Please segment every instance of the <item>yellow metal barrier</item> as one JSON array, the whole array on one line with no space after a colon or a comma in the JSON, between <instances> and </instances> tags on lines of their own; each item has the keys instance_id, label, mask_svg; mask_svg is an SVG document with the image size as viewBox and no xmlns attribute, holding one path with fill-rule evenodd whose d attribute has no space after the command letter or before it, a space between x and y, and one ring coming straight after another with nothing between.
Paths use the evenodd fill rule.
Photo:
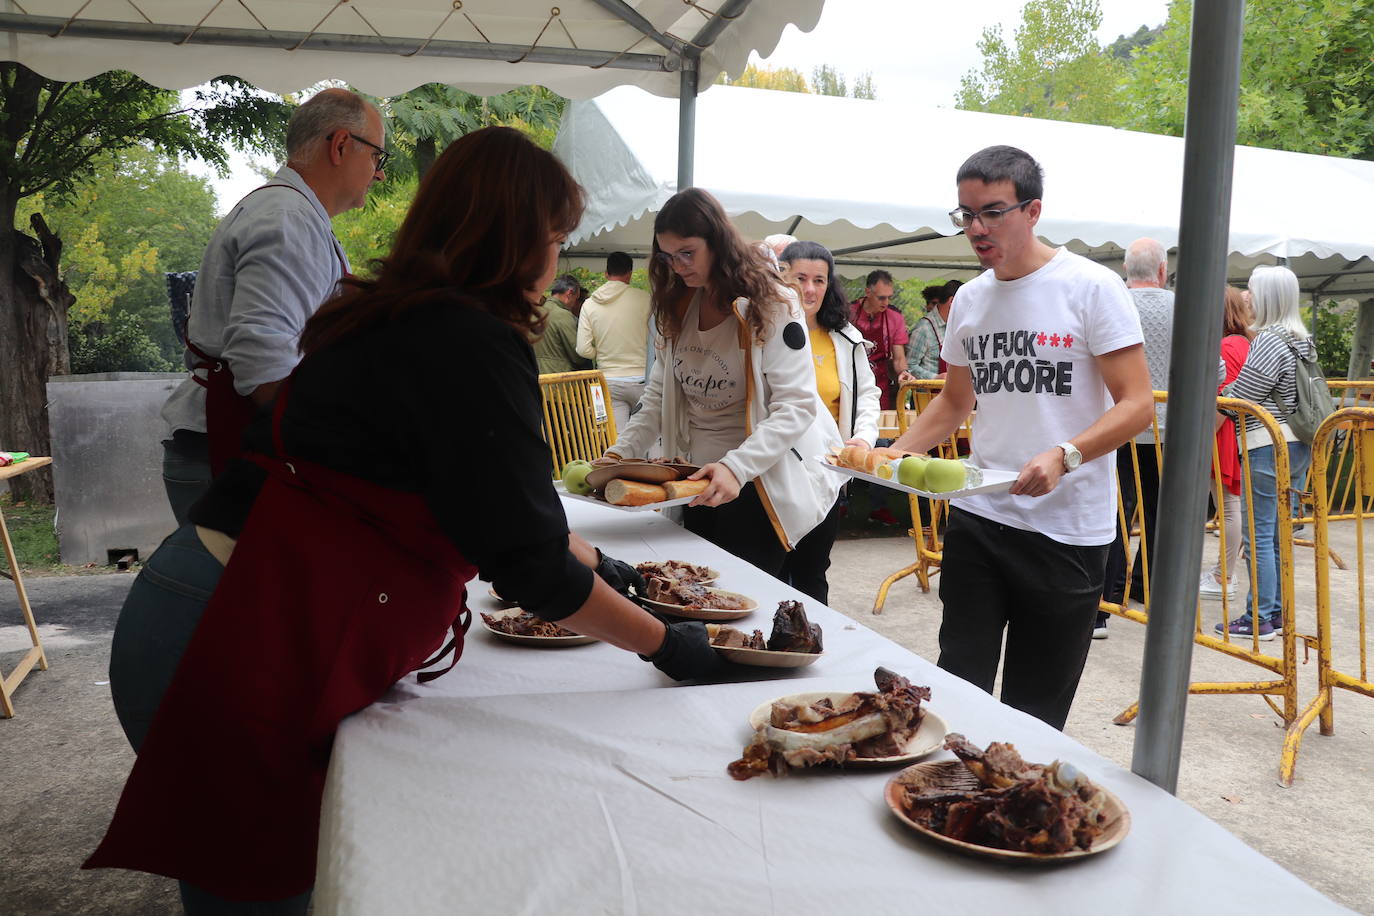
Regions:
<instances>
[{"instance_id":1,"label":"yellow metal barrier","mask_svg":"<svg viewBox=\"0 0 1374 916\"><path fill-rule=\"evenodd\" d=\"M552 451L552 475L558 477L565 463L574 459L593 460L605 452L615 441L617 436L609 389L602 372L594 370L560 373L540 374L539 380L543 402L544 436Z\"/></svg>"},{"instance_id":2,"label":"yellow metal barrier","mask_svg":"<svg viewBox=\"0 0 1374 916\"><path fill-rule=\"evenodd\" d=\"M1334 734L1334 689L1339 688L1374 698L1374 684L1369 671L1369 635L1366 607L1366 559L1364 527L1374 489L1374 406L1352 406L1340 408L1324 422L1314 438L1313 483L1318 493L1338 491L1328 472L1333 468L1346 471L1349 483L1341 492L1352 498L1335 506L1350 506L1349 512L1334 513L1331 500L1317 500L1315 515L1315 580L1317 596L1316 637L1318 664L1318 693L1297 718L1288 724L1280 770L1280 785L1291 785L1302 737L1314 720L1320 719L1321 735ZM1353 614L1343 605L1341 619L1333 624L1330 566L1325 557L1330 547L1330 522L1339 518L1354 520L1356 575ZM1337 625L1346 638L1340 640L1341 658L1335 657ZM1349 461L1336 461L1337 454L1350 457Z\"/></svg>"},{"instance_id":3,"label":"yellow metal barrier","mask_svg":"<svg viewBox=\"0 0 1374 916\"><path fill-rule=\"evenodd\" d=\"M1238 615L1224 585L1216 616L1209 618L1199 601L1194 637L1195 644L1264 668L1277 676L1266 680L1219 682L1193 682L1188 690L1195 694L1260 694L1286 724L1293 722L1297 715L1297 642L1299 638L1295 628L1294 598L1293 529L1303 518L1294 519L1291 511L1279 511L1278 516L1280 582L1279 587L1283 632L1279 645L1280 654L1274 656L1262 648L1258 635L1232 637L1224 626ZM1218 408L1237 414L1237 426L1243 430L1247 416L1256 419L1274 447L1277 506L1287 505L1291 494L1307 495L1292 488L1288 453L1278 421L1264 409L1249 401L1218 397ZM1142 623L1149 622L1149 544L1142 530L1139 547L1145 572L1145 588L1141 600L1142 608L1130 607L1130 571L1134 557L1128 537L1126 545L1127 593L1120 604L1103 600L1099 608L1116 616ZM1250 451L1243 447L1239 451L1242 490L1251 493L1253 480ZM1223 583L1232 579L1235 573L1226 567L1226 530L1220 525L1220 561ZM1252 500L1246 500L1245 526L1251 544L1255 543L1255 524ZM1142 528L1143 506L1139 505L1131 521L1125 519L1123 500L1118 493L1118 518ZM1257 591L1251 588L1249 612L1253 627L1258 628L1259 610ZM1130 724L1138 714L1138 704L1133 704L1114 719L1117 724ZM1214 444L1212 467L1214 491L1220 492L1220 463ZM1257 581L1257 566L1253 551L1247 559L1249 582ZM1139 464L1134 455L1137 445L1130 442L1137 493L1140 487ZM1162 450L1157 422L1153 442L1162 474ZM1156 402L1167 402L1167 392L1155 392ZM1217 636L1212 626L1220 622L1224 632Z\"/></svg>"},{"instance_id":4,"label":"yellow metal barrier","mask_svg":"<svg viewBox=\"0 0 1374 916\"><path fill-rule=\"evenodd\" d=\"M948 515L948 500L928 500L908 494L913 527L907 532L915 541L916 561L890 575L880 585L873 609L873 614L881 614L890 588L901 579L914 574L923 592L929 592L932 576L938 571L942 554L942 532ZM898 436L905 432L911 421L943 388L944 380L933 379L908 381L899 388L896 401L898 407L896 414ZM971 417L935 450L941 458L955 458L968 451L971 441Z\"/></svg>"}]
</instances>

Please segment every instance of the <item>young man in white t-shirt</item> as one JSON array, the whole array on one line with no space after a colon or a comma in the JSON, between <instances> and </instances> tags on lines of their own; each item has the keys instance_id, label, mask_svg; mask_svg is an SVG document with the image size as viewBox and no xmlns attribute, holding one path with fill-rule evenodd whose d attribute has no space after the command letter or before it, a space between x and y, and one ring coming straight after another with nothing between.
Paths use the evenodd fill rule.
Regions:
<instances>
[{"instance_id":1,"label":"young man in white t-shirt","mask_svg":"<svg viewBox=\"0 0 1374 916\"><path fill-rule=\"evenodd\" d=\"M949 436L977 405L970 460L977 466L1021 471L1009 492L965 498L951 506L939 582L943 609L939 666L991 692L1006 630L1002 701L1063 729L1086 658L1115 526L1114 450L1149 425L1153 403L1138 314L1120 279L1105 267L1037 240L1034 229L1041 213L1043 173L1033 158L1017 148L996 145L971 156L957 172L958 206L950 217L965 233L985 273L961 288L951 311L941 353L948 366L945 387L894 446L921 454Z\"/></svg>"}]
</instances>

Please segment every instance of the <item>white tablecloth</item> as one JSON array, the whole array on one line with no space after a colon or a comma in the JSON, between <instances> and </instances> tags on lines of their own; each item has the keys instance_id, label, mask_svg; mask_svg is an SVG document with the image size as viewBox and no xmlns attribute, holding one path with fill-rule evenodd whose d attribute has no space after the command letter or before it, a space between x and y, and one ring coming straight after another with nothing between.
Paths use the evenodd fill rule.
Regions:
<instances>
[{"instance_id":1,"label":"white tablecloth","mask_svg":"<svg viewBox=\"0 0 1374 916\"><path fill-rule=\"evenodd\" d=\"M335 745L323 811L315 907L322 913L909 914L928 910L1031 913L1314 913L1340 908L1188 806L1077 743L831 610L807 602L808 613L826 632L826 656L790 679L662 689L672 683L630 654L602 645L548 651L509 646L475 631L459 667L429 686L404 682L382 701L344 722ZM1067 867L1019 868L953 855L910 833L887 809L881 794L893 771L818 771L737 783L724 772L748 739L747 713L762 701L797 691L868 688L875 666L886 665L932 688L931 707L976 743L1011 740L1029 760L1069 759L1123 800L1132 813L1132 831L1117 849ZM570 522L605 552L631 562L658 557L708 563L723 572L722 585L758 598L761 609L741 624L768 630L775 602L797 593L663 520L568 503Z\"/></svg>"}]
</instances>

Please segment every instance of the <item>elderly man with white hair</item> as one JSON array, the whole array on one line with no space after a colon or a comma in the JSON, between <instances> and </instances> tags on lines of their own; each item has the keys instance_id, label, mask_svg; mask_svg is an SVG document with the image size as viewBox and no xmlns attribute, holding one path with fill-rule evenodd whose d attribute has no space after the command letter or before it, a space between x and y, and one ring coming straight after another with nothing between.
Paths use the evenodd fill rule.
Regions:
<instances>
[{"instance_id":1,"label":"elderly man with white hair","mask_svg":"<svg viewBox=\"0 0 1374 916\"><path fill-rule=\"evenodd\" d=\"M1166 390L1169 376L1175 294L1167 288L1167 253L1159 241L1151 238L1140 238L1130 244L1124 258L1127 286L1139 314L1152 390ZM1136 453L1140 476L1140 491L1136 492L1130 444L1122 446L1117 452L1118 474L1126 516L1129 522L1138 503L1143 507L1142 537L1148 549L1153 549L1159 489L1159 470L1152 429L1148 428L1135 437ZM1126 579L1125 547L1126 533L1119 529L1108 559L1105 597L1110 602L1119 603L1124 599ZM1145 576L1141 556L1138 550L1131 572L1131 594L1143 599ZM1106 614L1100 612L1093 638L1107 638ZM1155 405L1161 438L1165 433L1165 405Z\"/></svg>"}]
</instances>

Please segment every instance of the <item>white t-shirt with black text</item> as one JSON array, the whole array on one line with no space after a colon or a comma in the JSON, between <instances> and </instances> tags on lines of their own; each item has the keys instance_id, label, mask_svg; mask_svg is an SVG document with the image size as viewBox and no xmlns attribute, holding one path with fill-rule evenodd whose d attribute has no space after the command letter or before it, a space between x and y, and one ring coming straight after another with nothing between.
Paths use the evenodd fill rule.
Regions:
<instances>
[{"instance_id":1,"label":"white t-shirt with black text","mask_svg":"<svg viewBox=\"0 0 1374 916\"><path fill-rule=\"evenodd\" d=\"M1018 470L1032 457L1083 432L1114 404L1095 362L1095 357L1143 342L1139 315L1121 279L1107 268L1061 248L1048 263L1025 277L1002 282L989 270L961 288L952 306L941 354L948 364L970 367L977 404L973 429L971 462L979 467ZM1085 546L1110 544L1115 536L1116 488L1114 453L1108 453L1063 476L1054 491L1043 497L986 494L959 499L957 507L1014 528L1035 531L1062 543Z\"/></svg>"}]
</instances>

